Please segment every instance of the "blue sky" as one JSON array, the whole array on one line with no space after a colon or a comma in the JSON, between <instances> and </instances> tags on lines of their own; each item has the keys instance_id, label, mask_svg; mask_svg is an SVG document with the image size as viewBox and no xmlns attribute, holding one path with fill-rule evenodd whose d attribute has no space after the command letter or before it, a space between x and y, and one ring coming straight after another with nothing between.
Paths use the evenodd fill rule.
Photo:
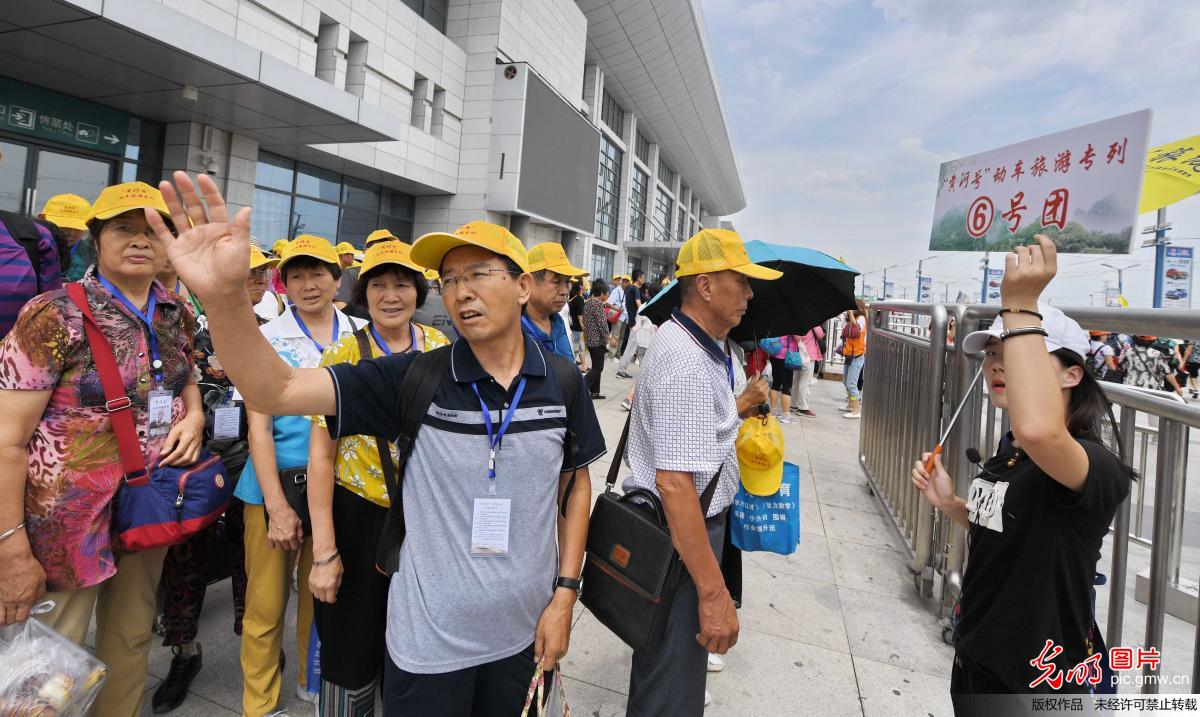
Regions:
<instances>
[{"instance_id":1,"label":"blue sky","mask_svg":"<svg viewBox=\"0 0 1200 717\"><path fill-rule=\"evenodd\" d=\"M878 285L882 268L900 263L887 277L898 286L915 285L916 260L926 257L940 162L1148 107L1155 111L1150 146L1200 134L1200 63L1194 62L1195 28L1200 27L1200 4L1191 0L747 0L701 0L749 206L730 219L746 238L804 245L844 258ZM1136 248L1130 257L1065 256L1047 295L1061 305L1085 305L1117 274L1099 264L1138 265L1125 273L1125 293L1133 305L1150 306L1153 250ZM978 294L980 254L942 254L924 265L940 294L948 281L952 300L960 289ZM1200 196L1169 208L1172 236L1200 238ZM1153 214L1139 218L1138 229L1153 223Z\"/></svg>"}]
</instances>

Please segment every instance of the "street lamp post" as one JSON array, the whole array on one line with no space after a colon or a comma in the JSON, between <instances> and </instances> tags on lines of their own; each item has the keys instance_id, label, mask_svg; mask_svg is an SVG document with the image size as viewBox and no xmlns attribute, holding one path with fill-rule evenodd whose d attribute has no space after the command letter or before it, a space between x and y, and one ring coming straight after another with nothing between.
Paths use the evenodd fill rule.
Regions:
<instances>
[{"instance_id":1,"label":"street lamp post","mask_svg":"<svg viewBox=\"0 0 1200 717\"><path fill-rule=\"evenodd\" d=\"M1134 268L1138 266L1138 264L1134 264L1122 267L1115 266L1107 263L1102 263L1101 266L1115 270L1118 274L1118 294L1124 296L1123 283L1123 271Z\"/></svg>"}]
</instances>

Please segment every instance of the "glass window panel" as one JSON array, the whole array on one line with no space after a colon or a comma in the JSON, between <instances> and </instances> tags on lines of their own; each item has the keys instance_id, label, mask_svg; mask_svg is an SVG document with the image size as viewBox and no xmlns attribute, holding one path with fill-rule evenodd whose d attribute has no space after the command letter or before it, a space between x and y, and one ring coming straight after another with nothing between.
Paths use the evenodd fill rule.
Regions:
<instances>
[{"instance_id":1,"label":"glass window panel","mask_svg":"<svg viewBox=\"0 0 1200 717\"><path fill-rule=\"evenodd\" d=\"M34 209L39 212L46 200L55 195L67 193L76 194L90 199L98 196L101 190L109 184L112 166L111 162L90 159L41 149L37 153L37 165L35 183L38 205Z\"/></svg>"},{"instance_id":2,"label":"glass window panel","mask_svg":"<svg viewBox=\"0 0 1200 717\"><path fill-rule=\"evenodd\" d=\"M379 208L379 186L346 178L344 183L342 203L347 207L370 212L377 212Z\"/></svg>"},{"instance_id":3,"label":"glass window panel","mask_svg":"<svg viewBox=\"0 0 1200 717\"><path fill-rule=\"evenodd\" d=\"M297 172L295 194L324 200L330 202L339 202L341 198L341 176L336 173L304 165L300 165Z\"/></svg>"},{"instance_id":4,"label":"glass window panel","mask_svg":"<svg viewBox=\"0 0 1200 717\"><path fill-rule=\"evenodd\" d=\"M671 241L671 226L673 203L672 198L659 188L656 194L655 205L655 210L653 218L654 240L659 241Z\"/></svg>"},{"instance_id":5,"label":"glass window panel","mask_svg":"<svg viewBox=\"0 0 1200 717\"><path fill-rule=\"evenodd\" d=\"M378 215L375 211L368 212L356 209L347 208L342 211L341 220L337 235L337 242L346 241L358 248L363 248L368 235L379 228L378 223Z\"/></svg>"},{"instance_id":6,"label":"glass window panel","mask_svg":"<svg viewBox=\"0 0 1200 717\"><path fill-rule=\"evenodd\" d=\"M255 184L261 186L288 192L293 191L294 164L292 160L277 156L264 152L260 152L256 166L256 173Z\"/></svg>"},{"instance_id":7,"label":"glass window panel","mask_svg":"<svg viewBox=\"0 0 1200 717\"><path fill-rule=\"evenodd\" d=\"M389 230L397 239L410 244L413 242L413 225L411 221L401 217L385 215L381 215L378 224L378 228L384 228Z\"/></svg>"},{"instance_id":8,"label":"glass window panel","mask_svg":"<svg viewBox=\"0 0 1200 717\"><path fill-rule=\"evenodd\" d=\"M28 155L28 150L26 146L4 142L0 142L0 209L16 212L24 211L25 195L25 179Z\"/></svg>"},{"instance_id":9,"label":"glass window panel","mask_svg":"<svg viewBox=\"0 0 1200 717\"><path fill-rule=\"evenodd\" d=\"M606 241L615 242L619 216L619 190L622 167L622 152L604 136L601 142L597 197L596 226L595 235Z\"/></svg>"},{"instance_id":10,"label":"glass window panel","mask_svg":"<svg viewBox=\"0 0 1200 717\"><path fill-rule=\"evenodd\" d=\"M629 241L645 241L646 210L647 209L649 177L642 170L634 169L631 189Z\"/></svg>"},{"instance_id":11,"label":"glass window panel","mask_svg":"<svg viewBox=\"0 0 1200 717\"><path fill-rule=\"evenodd\" d=\"M415 213L415 196L393 190L383 189L380 211L385 214L411 220Z\"/></svg>"},{"instance_id":12,"label":"glass window panel","mask_svg":"<svg viewBox=\"0 0 1200 717\"><path fill-rule=\"evenodd\" d=\"M594 280L604 280L607 284L614 273L614 268L615 252L605 248L597 246L593 246L592 251L592 260L591 275Z\"/></svg>"},{"instance_id":13,"label":"glass window panel","mask_svg":"<svg viewBox=\"0 0 1200 717\"><path fill-rule=\"evenodd\" d=\"M261 188L255 188L251 232L259 246L271 247L278 239L289 238L289 220L292 196Z\"/></svg>"},{"instance_id":14,"label":"glass window panel","mask_svg":"<svg viewBox=\"0 0 1200 717\"><path fill-rule=\"evenodd\" d=\"M340 210L339 206L297 196L294 201L291 218L291 238L301 234L312 234L332 241L337 237Z\"/></svg>"}]
</instances>

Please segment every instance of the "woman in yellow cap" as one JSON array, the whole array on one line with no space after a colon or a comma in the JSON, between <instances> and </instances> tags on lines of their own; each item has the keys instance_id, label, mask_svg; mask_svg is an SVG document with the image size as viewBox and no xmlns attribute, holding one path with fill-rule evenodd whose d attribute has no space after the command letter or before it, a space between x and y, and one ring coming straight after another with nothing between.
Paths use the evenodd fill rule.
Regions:
<instances>
[{"instance_id":1,"label":"woman in yellow cap","mask_svg":"<svg viewBox=\"0 0 1200 717\"><path fill-rule=\"evenodd\" d=\"M245 503L244 547L248 579L241 651L243 682L243 712L249 715L264 715L278 708L282 684L282 667L279 659L293 566L298 564L297 650L300 661L296 694L303 700L316 702L316 685L308 686L306 669L313 605L307 577L312 563L312 544L302 516L308 512L304 496L299 490L285 491L302 485L308 463L310 420L301 416L272 416L248 409L250 460L239 481L234 495ZM292 307L260 328L280 357L295 368L317 368L325 349L350 335L365 323L337 311L332 302L342 270L335 249L325 238L301 234L290 243L279 266Z\"/></svg>"},{"instance_id":2,"label":"woman in yellow cap","mask_svg":"<svg viewBox=\"0 0 1200 717\"><path fill-rule=\"evenodd\" d=\"M118 554L110 540L112 503L125 475L92 350L86 338L82 311L64 289L40 295L29 302L13 330L0 345L0 424L0 450L7 456L27 456L27 460L5 461L0 497L0 626L27 619L31 605L45 594L56 606L38 617L74 643L83 644L94 611L97 625L95 653L110 671L93 710L102 715L135 715L141 712L155 609L155 594L166 548ZM88 228L97 245L97 262L80 281L83 297L115 354L117 370L132 403L131 410L145 465L188 465L198 458L205 424L199 391L193 378L192 341L196 325L188 306L154 280L165 259L165 247L146 222L145 209L157 210L169 224L171 217L158 190L137 181L103 189L88 217Z\"/></svg>"},{"instance_id":3,"label":"woman in yellow cap","mask_svg":"<svg viewBox=\"0 0 1200 717\"><path fill-rule=\"evenodd\" d=\"M390 502L387 486L398 457L395 445L371 436L348 436L334 442L327 431L324 417L317 417L310 436L309 503L312 518L314 566L308 579L315 601L316 624L322 641L321 714L335 717L370 714L383 661L389 579L375 568L376 549ZM394 240L375 243L367 249L351 302L368 308L370 324L326 350L320 363L324 366L434 349L450 343L439 330L412 322L413 312L422 305L430 290L420 268L411 261L409 245Z\"/></svg>"}]
</instances>

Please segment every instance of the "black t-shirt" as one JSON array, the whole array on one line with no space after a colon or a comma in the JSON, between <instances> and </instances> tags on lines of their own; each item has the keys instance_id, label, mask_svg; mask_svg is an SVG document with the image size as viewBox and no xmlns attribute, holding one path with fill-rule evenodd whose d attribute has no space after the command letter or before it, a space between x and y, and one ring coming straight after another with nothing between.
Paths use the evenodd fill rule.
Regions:
<instances>
[{"instance_id":1,"label":"black t-shirt","mask_svg":"<svg viewBox=\"0 0 1200 717\"><path fill-rule=\"evenodd\" d=\"M641 295L640 293L641 289L638 285L631 285L624 288L625 303L625 307L628 314L628 324L631 325L635 323L638 312L638 307Z\"/></svg>"},{"instance_id":2,"label":"black t-shirt","mask_svg":"<svg viewBox=\"0 0 1200 717\"><path fill-rule=\"evenodd\" d=\"M572 331L582 331L582 325L581 321L584 309L585 301L583 295L578 295L569 299L569 314L571 319L570 326Z\"/></svg>"},{"instance_id":3,"label":"black t-shirt","mask_svg":"<svg viewBox=\"0 0 1200 717\"><path fill-rule=\"evenodd\" d=\"M1119 505L1129 495L1131 474L1113 453L1097 442L1080 440L1090 462L1084 490L1078 495L1050 477L1023 453L1013 467L1006 465L1015 453L1007 441L973 481L968 495L969 555L959 606L956 649L960 657L995 676L1016 692L1030 692L1029 684L1043 673L1029 663L1040 654L1048 638L1064 650L1053 662L1064 674L1087 657L1087 639L1092 620L1092 593L1094 576L1104 537ZM1064 683L1061 691L1085 689L1073 683ZM1033 691L1052 691L1044 682Z\"/></svg>"}]
</instances>

